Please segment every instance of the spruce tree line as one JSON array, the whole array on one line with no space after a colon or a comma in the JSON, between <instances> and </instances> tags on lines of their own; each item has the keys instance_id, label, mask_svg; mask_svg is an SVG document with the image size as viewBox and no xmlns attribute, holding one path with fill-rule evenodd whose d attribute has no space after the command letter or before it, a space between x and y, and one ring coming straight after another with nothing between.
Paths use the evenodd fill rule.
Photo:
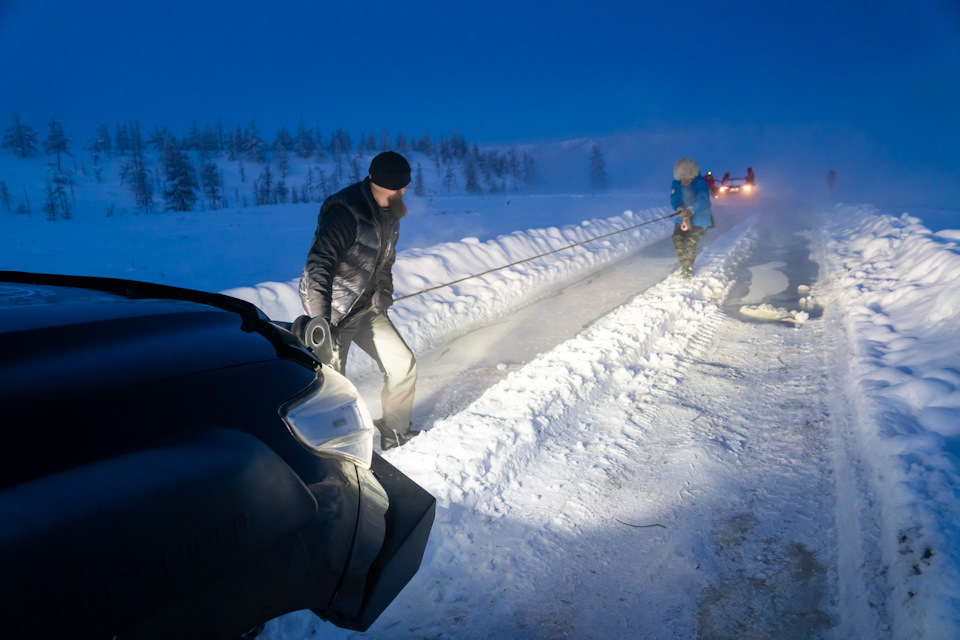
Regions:
<instances>
[{"instance_id":1,"label":"spruce tree line","mask_svg":"<svg viewBox=\"0 0 960 640\"><path fill-rule=\"evenodd\" d=\"M43 209L49 220L55 220L59 217L70 219L74 197L72 176L64 172L62 166L62 155L70 155L70 141L66 138L61 125L54 117L48 123L48 134L42 143L45 153L55 153L57 158L56 167L51 169L44 187ZM14 114L12 126L7 129L2 142L3 148L10 148L23 158L37 154L37 135L31 127L21 121L18 114ZM0 187L8 212L11 208L9 190L5 182ZM18 212L30 214L29 199L25 189L24 200L17 208Z\"/></svg>"},{"instance_id":2,"label":"spruce tree line","mask_svg":"<svg viewBox=\"0 0 960 640\"><path fill-rule=\"evenodd\" d=\"M517 154L515 149L482 151L454 130L450 136L442 135L436 142L426 131L421 137L408 137L402 132L391 138L387 131L363 134L356 141L340 127L325 136L318 125L308 126L302 118L293 134L283 124L270 141L266 140L254 120L231 129L221 124L199 126L195 120L181 137L160 125L144 136L137 121L115 124L112 134L107 124L99 124L83 150L89 152L97 182L104 182L104 161L109 158L124 158L119 175L120 183L130 189L138 210L145 213L161 210L189 211L199 202L209 210L228 206L229 196L224 190L223 173L218 163L236 162L242 183L247 183L246 165L260 165L259 174L250 183L248 194L232 193L236 206L319 202L340 188L365 177L367 157L383 151L418 152L430 159L446 193L458 188L458 174L463 176L463 189L472 194L505 191L511 180L529 183L535 179L534 161L527 153ZM57 119L51 118L42 146L45 154L57 154L57 164L51 167L43 207L50 219L70 216L73 179L64 169L63 156L72 156L70 142ZM38 135L14 113L12 126L6 129L2 145L24 158L38 154ZM291 156L318 162L309 166L302 183L288 184ZM412 191L419 196L428 195L422 169L418 162ZM6 183L1 184L5 203L10 196ZM319 164L326 161L329 172Z\"/></svg>"}]
</instances>

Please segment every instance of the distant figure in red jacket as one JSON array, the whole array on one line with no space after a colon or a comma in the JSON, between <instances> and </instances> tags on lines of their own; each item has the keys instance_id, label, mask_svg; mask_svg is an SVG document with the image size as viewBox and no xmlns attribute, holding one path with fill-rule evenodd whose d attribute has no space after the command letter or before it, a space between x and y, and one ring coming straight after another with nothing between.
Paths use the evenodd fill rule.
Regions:
<instances>
[{"instance_id":1,"label":"distant figure in red jacket","mask_svg":"<svg viewBox=\"0 0 960 640\"><path fill-rule=\"evenodd\" d=\"M727 181L729 180L730 176L729 172L728 172L726 173L725 173L721 181L721 186L725 186Z\"/></svg>"},{"instance_id":2,"label":"distant figure in red jacket","mask_svg":"<svg viewBox=\"0 0 960 640\"><path fill-rule=\"evenodd\" d=\"M705 176L706 181L710 190L711 194L715 191L715 178L710 170L708 171Z\"/></svg>"},{"instance_id":3,"label":"distant figure in red jacket","mask_svg":"<svg viewBox=\"0 0 960 640\"><path fill-rule=\"evenodd\" d=\"M748 167L746 179L746 184L753 185L755 184L755 175L752 167Z\"/></svg>"}]
</instances>

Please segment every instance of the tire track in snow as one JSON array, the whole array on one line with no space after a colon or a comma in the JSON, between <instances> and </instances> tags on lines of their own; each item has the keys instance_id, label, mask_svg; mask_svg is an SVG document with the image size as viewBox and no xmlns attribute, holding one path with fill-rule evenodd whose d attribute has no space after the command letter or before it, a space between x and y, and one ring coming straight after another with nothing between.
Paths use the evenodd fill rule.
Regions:
<instances>
[{"instance_id":1,"label":"tire track in snow","mask_svg":"<svg viewBox=\"0 0 960 640\"><path fill-rule=\"evenodd\" d=\"M755 239L751 221L738 226L716 241L700 257L693 280L670 277L601 319L573 339L523 366L489 389L465 410L438 422L409 446L390 452L387 458L435 496L441 508L456 504L473 510L501 485L507 485L536 456L542 441L556 438L576 425L580 415L631 369L649 370L651 385L671 385L677 378L678 355L709 342L711 326L704 323L717 310L732 286L731 273L736 265L749 251Z\"/></svg>"},{"instance_id":2,"label":"tire track in snow","mask_svg":"<svg viewBox=\"0 0 960 640\"><path fill-rule=\"evenodd\" d=\"M841 617L841 629L847 632L842 635L855 636L858 629L877 629L875 638L891 638L889 617L884 589L887 569L883 561L880 543L882 539L879 506L858 448L854 424L857 415L865 411L864 407L854 407L850 400L861 396L857 389L849 388L850 379L846 378L842 368L834 367L830 372L832 385L844 392L831 395L829 409L834 432L833 465L836 474L839 593ZM854 362L835 313L831 311L823 320L832 326L828 343L833 354L841 354L836 360L841 363Z\"/></svg>"},{"instance_id":3,"label":"tire track in snow","mask_svg":"<svg viewBox=\"0 0 960 640\"><path fill-rule=\"evenodd\" d=\"M404 627L415 637L470 637L482 628L482 636L501 630L513 637L524 637L522 620L498 620L496 612L467 597L445 567L467 562L488 591L520 599L539 586L526 583L526 575L550 575L532 568L547 558L563 557L563 532L576 528L582 501L565 498L565 487L523 486L526 470L542 461L584 452L587 447L607 447L610 455L629 455L605 435L598 441L583 420L604 397L642 378L645 392L674 387L691 355L702 352L721 321L720 305L732 286L731 276L738 262L748 255L756 237L750 220L717 239L700 255L694 280L668 278L594 323L579 335L530 362L497 383L463 411L435 423L434 427L406 446L385 456L438 499L437 519L421 569L380 622L394 636ZM557 517L546 527L557 532L558 539L542 536L514 518L500 517L512 509L503 497L519 491L542 500L562 500L555 507ZM445 620L420 620L424 600L446 608ZM531 629L529 637L542 637L543 628ZM599 471L579 467L576 472L588 475ZM497 538L489 537L489 529L496 522ZM460 625L469 618L469 629Z\"/></svg>"},{"instance_id":4,"label":"tire track in snow","mask_svg":"<svg viewBox=\"0 0 960 640\"><path fill-rule=\"evenodd\" d=\"M819 324L799 330L775 325L748 325L709 311L710 343L684 350L674 371L682 382L650 385L642 374L628 380L584 414L586 435L577 450L563 442L545 444L550 449L527 474L523 487L504 493L507 516L544 510L529 494L543 491L557 517L542 527L530 522L526 537L539 542L538 554L524 560L552 580L526 605L547 637L591 637L590 629L602 629L605 637L683 638L811 638L832 624L830 601L836 590L828 568L834 566L833 495L829 465L830 434L822 404L826 386L820 354ZM550 568L549 563L574 554L579 558L570 572ZM556 487L558 477L569 477L571 467L576 480Z\"/></svg>"}]
</instances>

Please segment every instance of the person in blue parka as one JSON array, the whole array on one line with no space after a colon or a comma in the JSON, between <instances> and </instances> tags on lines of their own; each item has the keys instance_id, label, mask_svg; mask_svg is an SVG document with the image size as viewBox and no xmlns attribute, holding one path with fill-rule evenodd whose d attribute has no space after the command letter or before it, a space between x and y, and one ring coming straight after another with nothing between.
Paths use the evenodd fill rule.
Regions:
<instances>
[{"instance_id":1,"label":"person in blue parka","mask_svg":"<svg viewBox=\"0 0 960 640\"><path fill-rule=\"evenodd\" d=\"M676 162L673 171L674 178L671 193L671 205L676 213L676 224L673 236L673 241L681 266L681 278L692 278L693 268L700 240L707 229L713 226L709 187L705 178L701 176L698 164L690 158L682 158Z\"/></svg>"}]
</instances>

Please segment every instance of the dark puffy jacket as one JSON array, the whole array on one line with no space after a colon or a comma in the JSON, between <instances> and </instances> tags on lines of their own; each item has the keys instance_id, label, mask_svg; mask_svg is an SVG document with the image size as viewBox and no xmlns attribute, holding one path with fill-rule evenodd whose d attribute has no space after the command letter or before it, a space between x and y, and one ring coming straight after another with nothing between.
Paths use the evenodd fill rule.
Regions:
<instances>
[{"instance_id":1,"label":"dark puffy jacket","mask_svg":"<svg viewBox=\"0 0 960 640\"><path fill-rule=\"evenodd\" d=\"M389 307L393 292L392 267L396 257L396 244L399 233L399 220L393 216L382 211L374 199L366 179L342 190L326 199L321 207L317 228L300 281L300 294L306 314L312 317L322 316L334 325L351 312L359 312L371 306Z\"/></svg>"}]
</instances>

